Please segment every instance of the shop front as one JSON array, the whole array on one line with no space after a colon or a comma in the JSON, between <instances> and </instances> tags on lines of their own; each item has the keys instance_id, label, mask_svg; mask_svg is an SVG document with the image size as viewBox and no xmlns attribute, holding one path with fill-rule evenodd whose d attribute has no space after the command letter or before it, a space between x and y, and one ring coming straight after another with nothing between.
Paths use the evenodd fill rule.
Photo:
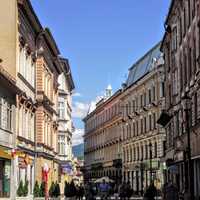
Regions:
<instances>
[{"instance_id":1,"label":"shop front","mask_svg":"<svg viewBox=\"0 0 200 200\"><path fill-rule=\"evenodd\" d=\"M24 185L27 181L28 185L28 194L29 196L33 194L34 182L34 158L33 156L26 153L25 153L18 151L16 154L17 163L18 167L18 172L17 170L18 175L17 179L18 185L17 183L18 187L21 180L22 181Z\"/></svg>"},{"instance_id":2,"label":"shop front","mask_svg":"<svg viewBox=\"0 0 200 200\"><path fill-rule=\"evenodd\" d=\"M10 188L11 182L11 150L1 147L0 148L0 198L8 198L10 197L10 193L11 187Z\"/></svg>"},{"instance_id":3,"label":"shop front","mask_svg":"<svg viewBox=\"0 0 200 200\"><path fill-rule=\"evenodd\" d=\"M72 162L70 161L66 162L62 162L60 165L59 180L61 192L61 194L65 194L64 193L65 182L66 182L70 183L72 180L73 171Z\"/></svg>"}]
</instances>

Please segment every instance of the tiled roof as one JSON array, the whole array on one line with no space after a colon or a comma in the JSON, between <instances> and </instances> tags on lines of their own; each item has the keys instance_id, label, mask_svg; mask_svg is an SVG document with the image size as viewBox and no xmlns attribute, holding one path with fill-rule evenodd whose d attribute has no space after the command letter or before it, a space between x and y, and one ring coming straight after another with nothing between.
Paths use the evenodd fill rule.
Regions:
<instances>
[{"instance_id":1,"label":"tiled roof","mask_svg":"<svg viewBox=\"0 0 200 200\"><path fill-rule=\"evenodd\" d=\"M151 71L153 65L152 64L155 58L156 60L161 57L160 46L160 42L149 51L141 58L129 69L129 73L128 78L126 84L127 88L128 87L137 81L150 71Z\"/></svg>"}]
</instances>

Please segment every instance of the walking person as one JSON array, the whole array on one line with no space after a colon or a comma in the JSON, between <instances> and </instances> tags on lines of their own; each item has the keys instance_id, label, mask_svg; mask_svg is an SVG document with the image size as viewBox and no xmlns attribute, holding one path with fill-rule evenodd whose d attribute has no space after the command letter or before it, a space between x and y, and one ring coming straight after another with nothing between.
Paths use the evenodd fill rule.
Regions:
<instances>
[{"instance_id":1,"label":"walking person","mask_svg":"<svg viewBox=\"0 0 200 200\"><path fill-rule=\"evenodd\" d=\"M157 194L157 190L155 186L154 187L154 183L151 183L149 187L147 189L144 195L144 200L155 200L156 194Z\"/></svg>"},{"instance_id":2,"label":"walking person","mask_svg":"<svg viewBox=\"0 0 200 200\"><path fill-rule=\"evenodd\" d=\"M99 187L100 195L102 199L107 199L110 188L109 184L107 183L106 182L103 178L103 182L101 183L100 183Z\"/></svg>"},{"instance_id":3,"label":"walking person","mask_svg":"<svg viewBox=\"0 0 200 200\"><path fill-rule=\"evenodd\" d=\"M77 200L82 200L85 193L85 190L82 183L81 182L80 186L77 187Z\"/></svg>"},{"instance_id":4,"label":"walking person","mask_svg":"<svg viewBox=\"0 0 200 200\"><path fill-rule=\"evenodd\" d=\"M162 192L164 192L163 197L164 200L179 200L178 188L171 182L173 181L170 181L165 187L164 191Z\"/></svg>"},{"instance_id":5,"label":"walking person","mask_svg":"<svg viewBox=\"0 0 200 200\"><path fill-rule=\"evenodd\" d=\"M129 200L133 193L133 191L131 187L129 180L125 185L125 195L126 199L128 199Z\"/></svg>"},{"instance_id":6,"label":"walking person","mask_svg":"<svg viewBox=\"0 0 200 200\"><path fill-rule=\"evenodd\" d=\"M125 200L125 182L124 182L120 185L119 190L119 196L121 200Z\"/></svg>"}]
</instances>

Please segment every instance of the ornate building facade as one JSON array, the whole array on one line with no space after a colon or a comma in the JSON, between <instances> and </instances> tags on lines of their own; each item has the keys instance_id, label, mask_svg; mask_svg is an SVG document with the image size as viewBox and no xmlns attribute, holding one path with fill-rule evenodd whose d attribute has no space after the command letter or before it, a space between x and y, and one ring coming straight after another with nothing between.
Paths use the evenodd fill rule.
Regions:
<instances>
[{"instance_id":1,"label":"ornate building facade","mask_svg":"<svg viewBox=\"0 0 200 200\"><path fill-rule=\"evenodd\" d=\"M58 134L58 119L57 115L58 101L58 77L62 72L62 65L60 61L58 56L60 53L54 40L49 30L44 29L41 36L38 40L38 51L36 67L36 87L37 91L36 96L37 105L36 116L36 132L37 154L37 162L36 177L38 181L43 179L43 171L45 167L49 169L48 176L48 182L49 188L52 181L58 181L59 166L58 153L58 140L57 142Z\"/></svg>"},{"instance_id":2,"label":"ornate building facade","mask_svg":"<svg viewBox=\"0 0 200 200\"><path fill-rule=\"evenodd\" d=\"M121 131L122 119L120 113L120 102L121 90L117 91L114 95L111 96L111 86L107 90L107 97L102 99L96 104L96 108L84 118L85 127L84 144L85 174L85 180L97 179L101 177L106 176L118 182L121 182L122 174L122 170L121 149L122 145L121 140Z\"/></svg>"},{"instance_id":3,"label":"ornate building facade","mask_svg":"<svg viewBox=\"0 0 200 200\"><path fill-rule=\"evenodd\" d=\"M62 58L63 68L63 73L59 75L58 81L59 85L58 98L58 113L59 117L58 121L59 125L58 130L58 155L60 162L60 174L61 190L64 191L64 185L65 181L70 181L71 178L70 169L72 165L72 138L73 126L71 112L72 114L72 92L75 88L71 72L69 63L67 59Z\"/></svg>"},{"instance_id":4,"label":"ornate building facade","mask_svg":"<svg viewBox=\"0 0 200 200\"><path fill-rule=\"evenodd\" d=\"M160 114L163 105L164 95L164 76L163 59L159 50L161 44L158 44L148 52L129 69L129 75L121 96L121 100L123 119L122 137L123 143L123 154L122 158L123 166L123 176L125 181L130 181L133 189L137 194L143 194L144 189L148 187L152 180L156 186L160 189L163 182L163 176L161 158L164 154L164 150L165 134L164 129L157 125L157 120Z\"/></svg>"},{"instance_id":5,"label":"ornate building facade","mask_svg":"<svg viewBox=\"0 0 200 200\"><path fill-rule=\"evenodd\" d=\"M161 115L160 122L166 127L167 140L166 147L167 149L165 158L168 170L166 178L169 180L173 180L177 185L180 192L183 191L188 192L195 197L188 197L191 199L198 199L200 196L199 180L200 174L200 162L199 157L200 153L199 149L200 135L199 137L200 101L199 79L200 61L200 0L184 0L186 1L173 0L165 23L166 31L162 43L161 49L164 53L165 65L165 77L166 99L165 109L172 120L165 120Z\"/></svg>"},{"instance_id":6,"label":"ornate building facade","mask_svg":"<svg viewBox=\"0 0 200 200\"><path fill-rule=\"evenodd\" d=\"M15 147L16 143L15 144L16 138L16 103L15 98L16 100L16 95L20 93L21 92L16 86L16 79L5 70L2 62L2 65L0 65L0 170L0 198L9 198L9 197L14 199L15 191L15 187L13 187L15 183L15 175L16 177L15 164L12 155L12 151Z\"/></svg>"},{"instance_id":7,"label":"ornate building facade","mask_svg":"<svg viewBox=\"0 0 200 200\"><path fill-rule=\"evenodd\" d=\"M0 76L0 80L8 79L6 83L0 85L0 87L4 87L0 92L0 132L5 139L0 141L7 142L4 144L0 143L0 166L4 170L0 172L0 197L6 197L11 195L12 199L15 199L17 189L20 181L28 182L28 198L32 199L33 193L33 189L35 181L41 182L47 180L48 189L52 181L59 181L60 158L58 155L58 102L58 78L61 73L66 73L66 63L61 59L59 50L53 37L49 29L41 26L40 22L35 13L29 0L10 0L1 2L0 13L0 52L4 67L3 70L9 76L5 78L5 74ZM74 86L70 81L70 76L67 75L70 87ZM44 176L44 169L48 175L48 181ZM6 181L6 192L3 185L3 181ZM12 184L12 191L9 185ZM10 88L7 92L5 88ZM6 169L6 175L3 173ZM4 146L2 151L1 146Z\"/></svg>"}]
</instances>

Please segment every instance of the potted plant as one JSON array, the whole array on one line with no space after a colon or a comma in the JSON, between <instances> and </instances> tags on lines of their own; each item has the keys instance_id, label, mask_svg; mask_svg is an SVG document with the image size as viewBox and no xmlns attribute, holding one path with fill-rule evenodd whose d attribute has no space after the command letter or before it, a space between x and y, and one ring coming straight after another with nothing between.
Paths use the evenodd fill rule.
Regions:
<instances>
[{"instance_id":1,"label":"potted plant","mask_svg":"<svg viewBox=\"0 0 200 200\"><path fill-rule=\"evenodd\" d=\"M27 199L28 191L28 181L27 179L23 185L23 183L22 179L19 184L19 186L17 190L17 195L16 199Z\"/></svg>"}]
</instances>

